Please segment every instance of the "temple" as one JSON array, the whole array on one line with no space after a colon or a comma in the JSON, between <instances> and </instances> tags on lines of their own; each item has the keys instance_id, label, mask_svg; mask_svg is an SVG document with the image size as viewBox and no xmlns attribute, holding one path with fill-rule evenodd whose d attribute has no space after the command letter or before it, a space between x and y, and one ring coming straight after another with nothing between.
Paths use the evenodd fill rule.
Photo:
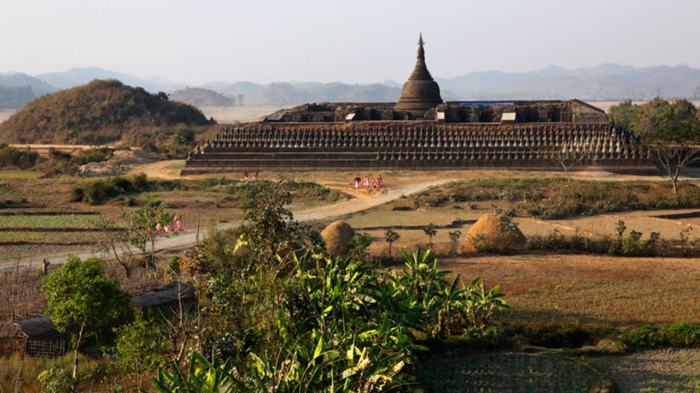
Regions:
<instances>
[{"instance_id":1,"label":"temple","mask_svg":"<svg viewBox=\"0 0 700 393\"><path fill-rule=\"evenodd\" d=\"M603 110L576 99L561 101L442 101L438 84L433 79L426 65L422 34L419 39L416 66L404 86L399 103L312 103L281 110L265 117L262 121L224 129L215 137L189 154L182 175L239 171L343 169L359 170L402 169L517 169L548 170L557 169L552 160L552 151L563 157L582 159L576 169L593 168L621 173L640 174L656 174L657 170L647 152L636 147L632 134L611 124Z\"/></svg>"}]
</instances>

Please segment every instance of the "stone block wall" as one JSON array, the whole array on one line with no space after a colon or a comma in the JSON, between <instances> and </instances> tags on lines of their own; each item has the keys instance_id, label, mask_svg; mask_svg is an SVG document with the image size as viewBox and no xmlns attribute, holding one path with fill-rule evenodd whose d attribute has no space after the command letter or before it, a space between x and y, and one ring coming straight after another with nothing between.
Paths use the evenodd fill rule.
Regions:
<instances>
[{"instance_id":1,"label":"stone block wall","mask_svg":"<svg viewBox=\"0 0 700 393\"><path fill-rule=\"evenodd\" d=\"M648 152L633 148L631 134L607 124L519 124L511 125L489 124L440 124L433 122L354 122L337 124L280 124L256 123L226 130L189 155L183 174L228 172L234 170L344 169L398 169L403 168L446 169L493 168L551 169L555 167L544 152L554 147L570 157L586 154L586 162L578 167L589 166L625 173L651 173L656 171Z\"/></svg>"}]
</instances>

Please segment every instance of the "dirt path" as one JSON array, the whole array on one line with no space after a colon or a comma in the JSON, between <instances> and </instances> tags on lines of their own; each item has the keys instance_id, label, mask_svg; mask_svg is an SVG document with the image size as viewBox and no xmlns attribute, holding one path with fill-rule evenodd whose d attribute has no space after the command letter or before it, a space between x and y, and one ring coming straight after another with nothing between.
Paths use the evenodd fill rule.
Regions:
<instances>
[{"instance_id":1,"label":"dirt path","mask_svg":"<svg viewBox=\"0 0 700 393\"><path fill-rule=\"evenodd\" d=\"M340 216L368 209L391 201L423 190L433 186L456 180L457 179L440 179L401 187L390 190L386 189L377 194L359 193L354 197L344 202L303 211L294 212L296 221L309 221ZM156 239L155 249L160 250L174 248L194 243L198 234L194 231L189 231L173 237ZM69 255L74 255L82 259L93 257L108 258L114 255L100 252L90 249L84 251L49 255L49 260L53 263L62 264L68 259ZM21 261L19 265L39 264L45 256L34 256ZM217 229L226 229L239 226L241 222L236 222L218 226ZM156 172L172 163L161 166L150 166L151 170ZM202 230L199 238L206 237L206 230ZM137 253L141 251L131 247L131 252ZM2 265L13 265L17 264L9 261Z\"/></svg>"},{"instance_id":2,"label":"dirt path","mask_svg":"<svg viewBox=\"0 0 700 393\"><path fill-rule=\"evenodd\" d=\"M181 179L180 174L180 169L168 169L168 167L180 164L184 165L184 160L169 160L165 161L159 161L154 163L138 166L134 166L126 175L133 175L141 173L145 173L150 178L156 178L168 180Z\"/></svg>"}]
</instances>

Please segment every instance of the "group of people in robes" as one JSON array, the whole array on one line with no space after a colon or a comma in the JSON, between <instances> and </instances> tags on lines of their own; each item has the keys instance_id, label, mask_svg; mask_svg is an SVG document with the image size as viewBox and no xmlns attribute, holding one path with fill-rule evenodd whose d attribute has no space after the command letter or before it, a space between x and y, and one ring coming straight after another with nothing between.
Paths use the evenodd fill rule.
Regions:
<instances>
[{"instance_id":1,"label":"group of people in robes","mask_svg":"<svg viewBox=\"0 0 700 393\"><path fill-rule=\"evenodd\" d=\"M383 181L381 175L378 175L377 179L372 179L368 176L365 177L363 185L367 188L381 188L383 184ZM354 179L356 189L359 189L362 178L358 177Z\"/></svg>"},{"instance_id":2,"label":"group of people in robes","mask_svg":"<svg viewBox=\"0 0 700 393\"><path fill-rule=\"evenodd\" d=\"M252 182L253 181L259 181L258 172L254 172L251 177ZM249 176L248 172L244 172L244 181L248 181L249 180Z\"/></svg>"},{"instance_id":3,"label":"group of people in robes","mask_svg":"<svg viewBox=\"0 0 700 393\"><path fill-rule=\"evenodd\" d=\"M161 223L157 223L156 228L155 228L157 232L163 232L167 234L169 233L182 232L184 231L184 227L181 219L178 217L176 221L172 221L168 224L162 226ZM148 229L148 234L152 233L151 229Z\"/></svg>"}]
</instances>

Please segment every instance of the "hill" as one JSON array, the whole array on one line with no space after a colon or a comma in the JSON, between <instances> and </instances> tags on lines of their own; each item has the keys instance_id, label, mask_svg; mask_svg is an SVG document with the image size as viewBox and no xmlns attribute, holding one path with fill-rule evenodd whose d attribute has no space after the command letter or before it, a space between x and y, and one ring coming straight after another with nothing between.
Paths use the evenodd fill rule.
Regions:
<instances>
[{"instance_id":1,"label":"hill","mask_svg":"<svg viewBox=\"0 0 700 393\"><path fill-rule=\"evenodd\" d=\"M36 78L40 79L59 89L64 89L84 85L95 79L117 79L130 86L137 86L154 93L161 91L169 92L186 87L184 85L171 82L162 78L154 77L146 79L127 74L120 73L95 67L89 67L87 68L73 68L69 70L61 72L54 72L37 75Z\"/></svg>"},{"instance_id":2,"label":"hill","mask_svg":"<svg viewBox=\"0 0 700 393\"><path fill-rule=\"evenodd\" d=\"M30 101L34 99L35 95L30 86L6 86L0 85L0 108L4 109L9 108L20 108Z\"/></svg>"},{"instance_id":3,"label":"hill","mask_svg":"<svg viewBox=\"0 0 700 393\"><path fill-rule=\"evenodd\" d=\"M350 85L337 82L329 83L294 83L280 82L267 85L253 92L245 97L246 103L272 105L291 105L312 102L346 102L350 101L365 102L395 102L400 98L401 89L380 84L366 85Z\"/></svg>"},{"instance_id":4,"label":"hill","mask_svg":"<svg viewBox=\"0 0 700 393\"><path fill-rule=\"evenodd\" d=\"M58 90L57 88L37 78L21 73L6 73L4 74L0 74L0 85L4 86L29 87L31 88L35 96L41 95L54 92Z\"/></svg>"},{"instance_id":5,"label":"hill","mask_svg":"<svg viewBox=\"0 0 700 393\"><path fill-rule=\"evenodd\" d=\"M134 88L113 80L95 80L85 85L42 96L32 101L0 125L0 141L15 143L56 143L99 144L121 140L128 140L134 145L142 145L157 137L157 133L165 133L161 140L173 132L168 129L173 129L176 125L195 126L202 126L210 124L201 111L187 104L169 101L164 94L155 95L147 92L142 88Z\"/></svg>"},{"instance_id":6,"label":"hill","mask_svg":"<svg viewBox=\"0 0 700 393\"><path fill-rule=\"evenodd\" d=\"M236 96L240 94L247 95L256 91L264 87L263 85L258 84L251 82L236 82L232 84L223 82L211 82L201 86L203 88L209 89L221 94L232 96Z\"/></svg>"},{"instance_id":7,"label":"hill","mask_svg":"<svg viewBox=\"0 0 700 393\"><path fill-rule=\"evenodd\" d=\"M600 66L568 70L555 66L551 66L539 71L515 73L492 71L470 73L450 79L436 78L441 88L451 90L464 99L564 99L577 98L587 100L623 100L629 98L636 100L649 100L656 96L671 98L681 97L690 98L700 98L700 70L683 65L673 67L663 66L644 68L612 64L604 64Z\"/></svg>"},{"instance_id":8,"label":"hill","mask_svg":"<svg viewBox=\"0 0 700 393\"><path fill-rule=\"evenodd\" d=\"M170 98L171 100L185 103L199 107L204 106L230 107L235 105L235 99L216 92L212 90L200 88L187 88L185 89L179 90L170 94Z\"/></svg>"}]
</instances>

